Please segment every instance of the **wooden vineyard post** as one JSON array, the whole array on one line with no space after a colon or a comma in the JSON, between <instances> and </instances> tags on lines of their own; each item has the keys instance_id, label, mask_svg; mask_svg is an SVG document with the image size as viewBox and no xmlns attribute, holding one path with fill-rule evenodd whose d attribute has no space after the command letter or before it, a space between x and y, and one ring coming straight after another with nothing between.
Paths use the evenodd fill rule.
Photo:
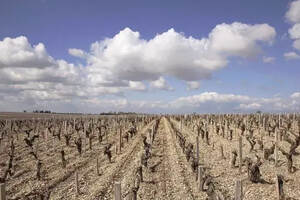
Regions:
<instances>
[{"instance_id":1,"label":"wooden vineyard post","mask_svg":"<svg viewBox=\"0 0 300 200\"><path fill-rule=\"evenodd\" d=\"M52 133L51 136L52 134L52 148L56 147L55 146L55 137Z\"/></svg>"},{"instance_id":2,"label":"wooden vineyard post","mask_svg":"<svg viewBox=\"0 0 300 200\"><path fill-rule=\"evenodd\" d=\"M86 143L86 139L87 141L86 134L86 122L84 122L83 127L83 131L84 137L82 141L82 152L83 154L85 149Z\"/></svg>"},{"instance_id":3,"label":"wooden vineyard post","mask_svg":"<svg viewBox=\"0 0 300 200\"><path fill-rule=\"evenodd\" d=\"M228 130L228 125L226 120L225 122L225 126L223 136L224 138L227 134L226 133L228 132L227 128Z\"/></svg>"},{"instance_id":4,"label":"wooden vineyard post","mask_svg":"<svg viewBox=\"0 0 300 200\"><path fill-rule=\"evenodd\" d=\"M84 153L86 144L86 136L84 136L84 139L82 141L82 153Z\"/></svg>"},{"instance_id":5,"label":"wooden vineyard post","mask_svg":"<svg viewBox=\"0 0 300 200\"><path fill-rule=\"evenodd\" d=\"M6 192L5 183L1 183L0 186L0 200L6 200Z\"/></svg>"},{"instance_id":6,"label":"wooden vineyard post","mask_svg":"<svg viewBox=\"0 0 300 200\"><path fill-rule=\"evenodd\" d=\"M264 135L265 137L264 129L261 133L260 129L259 130L261 135L262 149L263 153L265 148L264 141Z\"/></svg>"},{"instance_id":7,"label":"wooden vineyard post","mask_svg":"<svg viewBox=\"0 0 300 200\"><path fill-rule=\"evenodd\" d=\"M240 180L236 180L235 189L235 200L242 200L243 198L242 182L241 180Z\"/></svg>"},{"instance_id":8,"label":"wooden vineyard post","mask_svg":"<svg viewBox=\"0 0 300 200\"><path fill-rule=\"evenodd\" d=\"M221 159L222 159L226 158L224 156L223 145L220 145L220 151Z\"/></svg>"},{"instance_id":9,"label":"wooden vineyard post","mask_svg":"<svg viewBox=\"0 0 300 200\"><path fill-rule=\"evenodd\" d=\"M137 125L138 129L136 130L141 131L142 129L142 123L140 121L138 127Z\"/></svg>"},{"instance_id":10,"label":"wooden vineyard post","mask_svg":"<svg viewBox=\"0 0 300 200\"><path fill-rule=\"evenodd\" d=\"M67 134L67 121L64 121L64 133Z\"/></svg>"},{"instance_id":11,"label":"wooden vineyard post","mask_svg":"<svg viewBox=\"0 0 300 200\"><path fill-rule=\"evenodd\" d=\"M265 130L265 118L263 117L262 123L263 133Z\"/></svg>"},{"instance_id":12,"label":"wooden vineyard post","mask_svg":"<svg viewBox=\"0 0 300 200\"><path fill-rule=\"evenodd\" d=\"M239 139L239 171L241 174L242 170L242 136L240 136Z\"/></svg>"},{"instance_id":13,"label":"wooden vineyard post","mask_svg":"<svg viewBox=\"0 0 300 200\"><path fill-rule=\"evenodd\" d=\"M114 119L113 123L114 121L113 125L113 129L116 130L117 130L116 127L116 119Z\"/></svg>"},{"instance_id":14,"label":"wooden vineyard post","mask_svg":"<svg viewBox=\"0 0 300 200\"><path fill-rule=\"evenodd\" d=\"M121 183L120 182L116 182L115 185L115 200L121 200L122 199L121 196Z\"/></svg>"},{"instance_id":15,"label":"wooden vineyard post","mask_svg":"<svg viewBox=\"0 0 300 200\"><path fill-rule=\"evenodd\" d=\"M199 136L197 136L196 139L196 161L198 167L199 165ZM196 176L196 181L198 178L198 176ZM196 169L199 170L199 168Z\"/></svg>"},{"instance_id":16,"label":"wooden vineyard post","mask_svg":"<svg viewBox=\"0 0 300 200\"><path fill-rule=\"evenodd\" d=\"M234 127L235 132L234 130L235 134L236 135L237 135L237 131L236 124L233 125Z\"/></svg>"},{"instance_id":17,"label":"wooden vineyard post","mask_svg":"<svg viewBox=\"0 0 300 200\"><path fill-rule=\"evenodd\" d=\"M120 126L119 140L119 153L121 153L122 141L122 130Z\"/></svg>"},{"instance_id":18,"label":"wooden vineyard post","mask_svg":"<svg viewBox=\"0 0 300 200\"><path fill-rule=\"evenodd\" d=\"M46 128L45 132L44 130L45 134L45 140L47 143L48 139L48 128ZM48 146L48 143L47 144Z\"/></svg>"},{"instance_id":19,"label":"wooden vineyard post","mask_svg":"<svg viewBox=\"0 0 300 200\"><path fill-rule=\"evenodd\" d=\"M152 130L154 129L150 128L152 129L148 129L148 137L149 135L150 144L152 144L153 138L152 139L153 135L153 131Z\"/></svg>"},{"instance_id":20,"label":"wooden vineyard post","mask_svg":"<svg viewBox=\"0 0 300 200\"><path fill-rule=\"evenodd\" d=\"M154 141L154 126L151 130L151 145Z\"/></svg>"},{"instance_id":21,"label":"wooden vineyard post","mask_svg":"<svg viewBox=\"0 0 300 200\"><path fill-rule=\"evenodd\" d=\"M109 127L108 130L106 129L104 129L105 139L107 142L108 140L108 131L109 129L109 132L112 132L113 128L114 127Z\"/></svg>"},{"instance_id":22,"label":"wooden vineyard post","mask_svg":"<svg viewBox=\"0 0 300 200\"><path fill-rule=\"evenodd\" d=\"M37 155L38 154L39 144L39 139L35 146L35 154Z\"/></svg>"},{"instance_id":23,"label":"wooden vineyard post","mask_svg":"<svg viewBox=\"0 0 300 200\"><path fill-rule=\"evenodd\" d=\"M180 130L182 133L182 117L180 115Z\"/></svg>"},{"instance_id":24,"label":"wooden vineyard post","mask_svg":"<svg viewBox=\"0 0 300 200\"><path fill-rule=\"evenodd\" d=\"M199 166L198 169L198 179L199 187L199 191L203 191L203 183L204 185L203 180L203 176L204 178L203 173L203 166Z\"/></svg>"},{"instance_id":25,"label":"wooden vineyard post","mask_svg":"<svg viewBox=\"0 0 300 200\"><path fill-rule=\"evenodd\" d=\"M76 190L76 194L80 194L79 183L78 177L78 173L76 170L75 175L75 180Z\"/></svg>"},{"instance_id":26,"label":"wooden vineyard post","mask_svg":"<svg viewBox=\"0 0 300 200\"><path fill-rule=\"evenodd\" d=\"M294 113L293 118L293 130L296 130L296 125L297 125L295 120L296 118L296 113Z\"/></svg>"},{"instance_id":27,"label":"wooden vineyard post","mask_svg":"<svg viewBox=\"0 0 300 200\"><path fill-rule=\"evenodd\" d=\"M196 156L197 160L197 164L199 164L199 156L200 158L199 153L199 136L197 136L196 141L197 142L196 145L196 150L197 156L196 154L197 158Z\"/></svg>"},{"instance_id":28,"label":"wooden vineyard post","mask_svg":"<svg viewBox=\"0 0 300 200\"><path fill-rule=\"evenodd\" d=\"M280 200L284 200L284 196L283 185L283 179L281 175L277 175L276 178L276 187L277 199Z\"/></svg>"},{"instance_id":29,"label":"wooden vineyard post","mask_svg":"<svg viewBox=\"0 0 300 200\"><path fill-rule=\"evenodd\" d=\"M248 115L246 115L245 122L246 125L245 134L247 134L248 124Z\"/></svg>"},{"instance_id":30,"label":"wooden vineyard post","mask_svg":"<svg viewBox=\"0 0 300 200\"><path fill-rule=\"evenodd\" d=\"M99 176L100 175L99 170L99 160L97 156L96 165L97 175Z\"/></svg>"},{"instance_id":31,"label":"wooden vineyard post","mask_svg":"<svg viewBox=\"0 0 300 200\"><path fill-rule=\"evenodd\" d=\"M275 130L275 167L277 167L278 163L278 132L276 128Z\"/></svg>"},{"instance_id":32,"label":"wooden vineyard post","mask_svg":"<svg viewBox=\"0 0 300 200\"><path fill-rule=\"evenodd\" d=\"M141 182L143 182L143 170L142 165L138 167L138 174L140 177Z\"/></svg>"}]
</instances>

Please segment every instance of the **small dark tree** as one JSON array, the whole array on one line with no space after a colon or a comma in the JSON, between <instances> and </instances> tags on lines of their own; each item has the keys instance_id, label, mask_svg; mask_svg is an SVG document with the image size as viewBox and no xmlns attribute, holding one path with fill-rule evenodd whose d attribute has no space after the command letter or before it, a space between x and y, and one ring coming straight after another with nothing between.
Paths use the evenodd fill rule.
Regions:
<instances>
[{"instance_id":1,"label":"small dark tree","mask_svg":"<svg viewBox=\"0 0 300 200\"><path fill-rule=\"evenodd\" d=\"M64 135L65 139L66 146L69 146L71 138L71 135L70 134L66 134Z\"/></svg>"},{"instance_id":2,"label":"small dark tree","mask_svg":"<svg viewBox=\"0 0 300 200\"><path fill-rule=\"evenodd\" d=\"M62 167L65 168L66 168L66 164L65 153L63 149L60 151L62 163Z\"/></svg>"},{"instance_id":3,"label":"small dark tree","mask_svg":"<svg viewBox=\"0 0 300 200\"><path fill-rule=\"evenodd\" d=\"M274 143L270 149L265 148L264 151L264 158L265 160L269 160L270 154L271 156L274 152L275 148L275 144Z\"/></svg>"},{"instance_id":4,"label":"small dark tree","mask_svg":"<svg viewBox=\"0 0 300 200\"><path fill-rule=\"evenodd\" d=\"M75 144L77 148L78 153L81 155L82 151L82 140L80 136L76 141L75 139Z\"/></svg>"},{"instance_id":5,"label":"small dark tree","mask_svg":"<svg viewBox=\"0 0 300 200\"><path fill-rule=\"evenodd\" d=\"M233 168L237 167L234 165L236 164L237 152L238 151L234 150L232 152L231 167Z\"/></svg>"},{"instance_id":6,"label":"small dark tree","mask_svg":"<svg viewBox=\"0 0 300 200\"><path fill-rule=\"evenodd\" d=\"M109 160L110 164L111 163L112 153L111 155L111 150L110 150L112 146L112 144L108 144L105 148L104 152L104 156L105 154Z\"/></svg>"}]
</instances>

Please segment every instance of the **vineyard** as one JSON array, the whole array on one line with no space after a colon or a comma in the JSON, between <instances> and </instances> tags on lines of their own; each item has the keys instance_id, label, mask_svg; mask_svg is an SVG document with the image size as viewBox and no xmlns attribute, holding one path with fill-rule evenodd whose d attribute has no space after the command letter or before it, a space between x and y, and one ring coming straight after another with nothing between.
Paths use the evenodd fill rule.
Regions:
<instances>
[{"instance_id":1,"label":"vineyard","mask_svg":"<svg viewBox=\"0 0 300 200\"><path fill-rule=\"evenodd\" d=\"M93 115L37 115L23 114L17 117L6 116L0 119L0 200L27 199L55 200L62 199L117 199L190 199L227 200L294 199L300 199L300 147L300 116L295 114L263 114L185 115L113 115L109 116Z\"/></svg>"}]
</instances>

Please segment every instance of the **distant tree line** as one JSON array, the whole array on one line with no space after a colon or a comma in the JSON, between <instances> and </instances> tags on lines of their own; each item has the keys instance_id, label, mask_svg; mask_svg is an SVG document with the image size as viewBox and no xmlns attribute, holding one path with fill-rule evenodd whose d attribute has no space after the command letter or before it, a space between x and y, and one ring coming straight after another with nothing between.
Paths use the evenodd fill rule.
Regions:
<instances>
[{"instance_id":1,"label":"distant tree line","mask_svg":"<svg viewBox=\"0 0 300 200\"><path fill-rule=\"evenodd\" d=\"M33 113L53 113L51 111L47 110L43 111L45 110L34 110Z\"/></svg>"},{"instance_id":2,"label":"distant tree line","mask_svg":"<svg viewBox=\"0 0 300 200\"><path fill-rule=\"evenodd\" d=\"M135 115L139 113L134 112L103 112L99 114L102 115Z\"/></svg>"},{"instance_id":3,"label":"distant tree line","mask_svg":"<svg viewBox=\"0 0 300 200\"><path fill-rule=\"evenodd\" d=\"M111 112L102 112L98 114L103 115L134 115L141 114L143 113L129 112L115 112L109 111ZM60 114L78 115L79 114L81 115L85 113L71 113L57 112L53 112L49 110L33 110L33 113L45 113ZM27 111L25 110L22 112L26 113ZM88 115L94 115L92 114L85 114Z\"/></svg>"}]
</instances>

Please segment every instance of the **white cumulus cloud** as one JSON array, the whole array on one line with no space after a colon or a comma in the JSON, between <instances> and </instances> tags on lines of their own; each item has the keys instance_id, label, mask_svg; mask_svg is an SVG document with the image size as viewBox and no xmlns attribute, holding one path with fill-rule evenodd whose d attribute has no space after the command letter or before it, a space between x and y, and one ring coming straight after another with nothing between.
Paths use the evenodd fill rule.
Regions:
<instances>
[{"instance_id":1,"label":"white cumulus cloud","mask_svg":"<svg viewBox=\"0 0 300 200\"><path fill-rule=\"evenodd\" d=\"M261 110L265 112L280 112L284 111L291 112L300 111L300 100L298 92L293 94L289 97L285 98L274 97L270 98L261 98L253 97L245 95L231 94L223 94L215 92L205 92L197 95L188 96L184 97L180 97L168 103L168 109L178 112L200 112L204 113L209 112L215 113L222 112L247 112L252 111Z\"/></svg>"},{"instance_id":2,"label":"white cumulus cloud","mask_svg":"<svg viewBox=\"0 0 300 200\"><path fill-rule=\"evenodd\" d=\"M299 98L300 98L300 92L296 92L292 94L291 97L292 98L296 98L294 99Z\"/></svg>"},{"instance_id":3,"label":"white cumulus cloud","mask_svg":"<svg viewBox=\"0 0 300 200\"><path fill-rule=\"evenodd\" d=\"M220 24L213 28L207 37L199 38L185 35L172 29L158 34L147 40L142 38L140 33L129 28L125 28L112 37L92 43L88 52L81 49L73 48L68 49L69 54L84 60L85 66L77 65L60 59L56 59L49 55L43 43L31 44L25 36L13 38L4 38L0 43L0 103L3 110L9 109L14 110L26 106L30 108L42 106L51 107L64 110L75 111L86 108L86 103L91 103L97 99L103 100L104 96L109 96L113 95L117 98L124 98L127 91L147 91L147 83L153 88L170 91L174 89L167 82L164 77L168 77L185 81L189 89L197 89L201 80L210 78L214 72L227 66L231 57L238 57L247 58L256 56L262 51L263 43L271 44L276 34L275 29L267 24L257 24L253 25L236 22L231 24ZM164 107L158 102L144 102L142 108L147 109L145 104L150 104L153 108ZM125 103L117 105L129 105Z\"/></svg>"},{"instance_id":4,"label":"white cumulus cloud","mask_svg":"<svg viewBox=\"0 0 300 200\"><path fill-rule=\"evenodd\" d=\"M300 39L296 40L293 42L293 47L298 50L300 50Z\"/></svg>"},{"instance_id":5,"label":"white cumulus cloud","mask_svg":"<svg viewBox=\"0 0 300 200\"><path fill-rule=\"evenodd\" d=\"M31 45L25 36L21 36L16 38L11 38L7 37L0 41L0 68L8 68L12 67L17 68L44 68L53 64L53 59L47 54L44 44L40 43L34 46Z\"/></svg>"},{"instance_id":6,"label":"white cumulus cloud","mask_svg":"<svg viewBox=\"0 0 300 200\"><path fill-rule=\"evenodd\" d=\"M284 52L284 57L288 60L300 59L300 55L299 55L295 52L286 52L285 54Z\"/></svg>"},{"instance_id":7,"label":"white cumulus cloud","mask_svg":"<svg viewBox=\"0 0 300 200\"><path fill-rule=\"evenodd\" d=\"M241 104L238 106L242 109L247 110L253 110L254 109L255 110L261 108L261 104L257 103L251 103L249 104Z\"/></svg>"},{"instance_id":8,"label":"white cumulus cloud","mask_svg":"<svg viewBox=\"0 0 300 200\"><path fill-rule=\"evenodd\" d=\"M200 82L198 81L188 81L187 84L187 90L195 90L200 88Z\"/></svg>"},{"instance_id":9,"label":"white cumulus cloud","mask_svg":"<svg viewBox=\"0 0 300 200\"><path fill-rule=\"evenodd\" d=\"M160 78L154 81L152 81L150 82L150 86L153 88L164 90L174 90L167 82L163 77L160 77Z\"/></svg>"},{"instance_id":10,"label":"white cumulus cloud","mask_svg":"<svg viewBox=\"0 0 300 200\"><path fill-rule=\"evenodd\" d=\"M146 89L146 87L144 83L137 81L129 81L129 87L134 90L141 91L145 91Z\"/></svg>"},{"instance_id":11,"label":"white cumulus cloud","mask_svg":"<svg viewBox=\"0 0 300 200\"><path fill-rule=\"evenodd\" d=\"M134 31L127 27L111 38L96 42L91 45L91 52L85 52L78 50L72 54L88 55L87 61L91 79L99 83L116 80L117 83L120 80L142 81L143 80L153 81L158 79L162 76L170 76L181 80L190 81L194 81L209 78L213 72L226 66L231 56L252 57L261 52L261 48L259 44L263 42L271 43L277 33L274 28L266 24L249 25L236 22L231 24L221 24L216 26L211 32L207 38L202 38L186 37L184 34L176 32L174 29L170 29L166 32L157 35L153 38L149 40L142 39L140 33Z\"/></svg>"},{"instance_id":12,"label":"white cumulus cloud","mask_svg":"<svg viewBox=\"0 0 300 200\"><path fill-rule=\"evenodd\" d=\"M286 13L286 18L294 25L288 30L290 38L294 40L293 45L294 48L298 50L300 50L300 0L297 0L290 3L288 11Z\"/></svg>"},{"instance_id":13,"label":"white cumulus cloud","mask_svg":"<svg viewBox=\"0 0 300 200\"><path fill-rule=\"evenodd\" d=\"M84 58L86 57L86 55L84 51L79 49L71 48L72 49L68 49L69 54L75 57Z\"/></svg>"},{"instance_id":14,"label":"white cumulus cloud","mask_svg":"<svg viewBox=\"0 0 300 200\"><path fill-rule=\"evenodd\" d=\"M300 0L295 0L297 1L294 1L290 3L288 11L286 13L286 17L290 22L295 23L300 23Z\"/></svg>"},{"instance_id":15,"label":"white cumulus cloud","mask_svg":"<svg viewBox=\"0 0 300 200\"><path fill-rule=\"evenodd\" d=\"M290 30L288 31L291 39L299 39L300 37L300 24L295 24L292 28L288 29Z\"/></svg>"},{"instance_id":16,"label":"white cumulus cloud","mask_svg":"<svg viewBox=\"0 0 300 200\"><path fill-rule=\"evenodd\" d=\"M275 59L274 57L269 57L263 56L263 62L266 63L272 63L276 60Z\"/></svg>"}]
</instances>

